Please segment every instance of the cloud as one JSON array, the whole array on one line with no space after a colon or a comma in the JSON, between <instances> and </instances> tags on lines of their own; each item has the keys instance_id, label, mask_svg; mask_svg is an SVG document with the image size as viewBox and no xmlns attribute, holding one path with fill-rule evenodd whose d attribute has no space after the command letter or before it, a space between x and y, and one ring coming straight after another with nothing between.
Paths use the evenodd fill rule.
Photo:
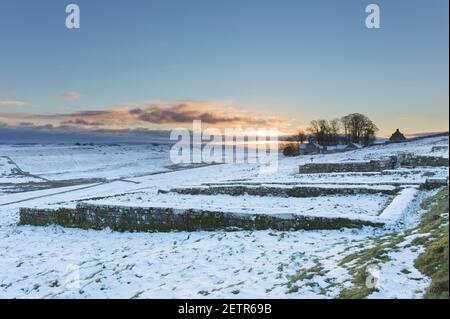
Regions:
<instances>
[{"instance_id":1,"label":"cloud","mask_svg":"<svg viewBox=\"0 0 450 319\"><path fill-rule=\"evenodd\" d=\"M208 111L203 104L200 105L190 102L171 105L153 105L142 109L136 108L129 111L129 114L135 116L140 121L158 124L188 124L195 120L200 120L205 123L215 125L228 125L230 126L248 124L246 125L264 125L273 124L274 119L271 120L251 115L236 114L235 110L228 109L230 110L223 109L219 110L212 107Z\"/></svg>"},{"instance_id":2,"label":"cloud","mask_svg":"<svg viewBox=\"0 0 450 319\"><path fill-rule=\"evenodd\" d=\"M87 126L102 126L105 124L101 122L90 122L83 119L76 118L78 119L70 120L65 120L61 122L61 124L66 125Z\"/></svg>"},{"instance_id":3,"label":"cloud","mask_svg":"<svg viewBox=\"0 0 450 319\"><path fill-rule=\"evenodd\" d=\"M73 113L41 114L4 112L0 114L0 119L6 119L11 123L29 122L41 125L46 124L52 124L56 126L67 126L84 128L101 127L107 129L127 129L139 127L148 127L169 129L176 126L191 126L194 120L200 120L206 125L217 127L266 128L278 127L282 124L288 123L288 121L260 113L254 114L237 110L226 103L220 102L170 101L149 101L141 103L101 110L85 110Z\"/></svg>"},{"instance_id":4,"label":"cloud","mask_svg":"<svg viewBox=\"0 0 450 319\"><path fill-rule=\"evenodd\" d=\"M102 110L89 110L73 113L55 115L62 119L62 124L97 125L119 125L138 124L173 125L191 124L195 120L200 120L206 124L217 126L247 126L272 127L282 121L278 118L267 116L249 114L245 114L237 111L233 108L217 103L211 103L187 101L179 102L159 102L147 102L138 106L117 108Z\"/></svg>"},{"instance_id":5,"label":"cloud","mask_svg":"<svg viewBox=\"0 0 450 319\"><path fill-rule=\"evenodd\" d=\"M61 97L68 100L75 100L79 99L81 95L77 92L66 92L61 94Z\"/></svg>"},{"instance_id":6,"label":"cloud","mask_svg":"<svg viewBox=\"0 0 450 319\"><path fill-rule=\"evenodd\" d=\"M400 118L401 120L414 123L421 123L426 121L426 118L418 116L412 115L408 115L410 116L404 116Z\"/></svg>"},{"instance_id":7,"label":"cloud","mask_svg":"<svg viewBox=\"0 0 450 319\"><path fill-rule=\"evenodd\" d=\"M0 106L23 106L27 103L21 101L15 100L0 100Z\"/></svg>"}]
</instances>

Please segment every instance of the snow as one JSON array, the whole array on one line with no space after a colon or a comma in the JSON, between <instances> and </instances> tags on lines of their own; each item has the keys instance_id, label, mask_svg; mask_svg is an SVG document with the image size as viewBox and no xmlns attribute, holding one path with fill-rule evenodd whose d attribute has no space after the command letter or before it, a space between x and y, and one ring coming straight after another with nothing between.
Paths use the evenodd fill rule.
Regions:
<instances>
[{"instance_id":1,"label":"snow","mask_svg":"<svg viewBox=\"0 0 450 319\"><path fill-rule=\"evenodd\" d=\"M12 160L7 156L0 156L0 184L17 184L22 183L41 182L42 179L30 175L20 169L13 160Z\"/></svg>"},{"instance_id":2,"label":"snow","mask_svg":"<svg viewBox=\"0 0 450 319\"><path fill-rule=\"evenodd\" d=\"M14 166L29 174L33 182L73 180L83 180L70 186L11 193L0 196L0 298L300 298L335 298L351 277L338 263L347 255L374 244L373 238L412 227L420 221L419 201L434 193L417 188L428 178L448 178L448 168L430 168L400 169L378 173L298 174L299 165L312 162L340 162L377 160L404 152L422 155L448 157L448 138L441 137L373 147L342 153L286 158L280 157L278 171L262 174L258 164L225 164L193 168L188 166L173 168L168 157L168 147L161 145L0 145L0 192L31 182L12 174ZM135 233L70 229L57 226L37 227L17 225L19 207L73 207L79 202L106 204L187 208L191 207L243 213L291 214L309 214L317 216L341 216L369 220L382 220L388 223L388 227L321 231L270 231ZM210 185L240 185L282 187L366 188L384 190L401 189L397 196L379 194L342 196L338 195L307 198L258 197L253 196L158 194L158 190L187 187L206 187ZM413 262L421 250L404 243L389 253L391 261L379 264L379 290L369 298L421 298L423 289L429 284L429 279L414 268ZM297 284L299 289L288 293L287 281L298 272L318 265L324 270ZM5 155L16 164L5 161Z\"/></svg>"},{"instance_id":3,"label":"snow","mask_svg":"<svg viewBox=\"0 0 450 319\"><path fill-rule=\"evenodd\" d=\"M76 178L102 178L106 176L111 179L158 172L168 171L167 166L172 165L167 155L169 149L168 145L117 145L112 145L16 145L0 145L0 154L8 156L17 163L20 163L21 169L31 172L42 177L54 180L60 180Z\"/></svg>"},{"instance_id":4,"label":"snow","mask_svg":"<svg viewBox=\"0 0 450 319\"><path fill-rule=\"evenodd\" d=\"M407 237L405 241L396 246L402 249L396 251L394 250L388 254L390 261L380 265L377 271L377 281L376 285L377 291L369 295L368 299L386 299L390 298L403 299L421 298L423 296L425 289L429 286L431 282L430 278L423 276L414 266L415 259L424 251L424 247L410 246L408 245L416 238L424 236L424 234L415 234Z\"/></svg>"},{"instance_id":5,"label":"snow","mask_svg":"<svg viewBox=\"0 0 450 319\"><path fill-rule=\"evenodd\" d=\"M275 183L265 183L245 182L239 183L225 182L223 183L212 183L207 185L195 186L196 189L207 189L210 187L221 187L219 186L236 187L245 186L249 188L257 189L259 187L273 187L278 188L291 189L295 187L308 188L335 189L357 189L370 190L391 191L397 189L391 185L371 185L363 184L365 185L357 184L335 184L319 183L315 184L311 183L281 183L283 184ZM192 184L190 187L181 187L176 189L180 189L194 187Z\"/></svg>"},{"instance_id":6,"label":"snow","mask_svg":"<svg viewBox=\"0 0 450 319\"><path fill-rule=\"evenodd\" d=\"M370 216L377 216L392 198L389 196L376 194L372 195L336 196L305 198L262 197L245 195L241 196L219 195L212 196L204 195L183 195L174 193L154 195L141 192L116 197L97 200L87 202L92 204L109 205L148 207L158 207L184 209L191 209L195 208L204 210L246 214L262 214L282 216L296 215L320 217L343 217L375 221L377 219L364 218Z\"/></svg>"},{"instance_id":7,"label":"snow","mask_svg":"<svg viewBox=\"0 0 450 319\"><path fill-rule=\"evenodd\" d=\"M381 218L386 220L389 223L394 223L398 222L402 218L406 218L405 214L409 213L411 204L418 194L418 190L415 188L406 188L401 191L400 195L394 198L390 205L384 210L380 216Z\"/></svg>"},{"instance_id":8,"label":"snow","mask_svg":"<svg viewBox=\"0 0 450 319\"><path fill-rule=\"evenodd\" d=\"M287 278L313 259L336 261L344 251L346 243L364 238L363 234L355 234L350 231L318 232L243 232L147 233L136 234L67 229L56 227L41 228L12 226L7 238L2 228L0 245L1 257L1 268L9 270L0 272L0 296L7 298L15 297L78 298L104 298L108 297L131 298L137 295L141 298L227 298L237 297L260 298L264 297L283 298L297 298L297 294L286 294L287 289L285 285ZM79 273L80 285L65 285L73 275L74 270ZM313 295L314 291L306 291L306 295Z\"/></svg>"}]
</instances>

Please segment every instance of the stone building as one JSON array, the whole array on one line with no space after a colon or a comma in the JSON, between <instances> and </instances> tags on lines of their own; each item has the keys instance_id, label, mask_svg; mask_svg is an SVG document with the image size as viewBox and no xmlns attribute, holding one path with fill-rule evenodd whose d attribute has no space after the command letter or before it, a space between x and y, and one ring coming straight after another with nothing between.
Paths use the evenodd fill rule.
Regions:
<instances>
[{"instance_id":1,"label":"stone building","mask_svg":"<svg viewBox=\"0 0 450 319\"><path fill-rule=\"evenodd\" d=\"M311 142L307 144L301 144L299 149L300 153L300 155L304 155L321 153L321 152L323 149L323 147L317 143L313 142Z\"/></svg>"},{"instance_id":2,"label":"stone building","mask_svg":"<svg viewBox=\"0 0 450 319\"><path fill-rule=\"evenodd\" d=\"M402 141L406 141L406 138L399 130L398 128L392 135L389 140L389 141L394 142Z\"/></svg>"}]
</instances>

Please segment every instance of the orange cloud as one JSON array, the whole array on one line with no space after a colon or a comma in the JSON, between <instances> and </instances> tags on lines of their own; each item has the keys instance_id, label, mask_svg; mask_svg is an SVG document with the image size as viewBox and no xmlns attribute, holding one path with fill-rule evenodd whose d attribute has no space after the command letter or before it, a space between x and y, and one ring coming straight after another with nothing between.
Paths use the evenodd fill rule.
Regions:
<instances>
[{"instance_id":1,"label":"orange cloud","mask_svg":"<svg viewBox=\"0 0 450 319\"><path fill-rule=\"evenodd\" d=\"M190 124L195 120L200 120L206 124L217 126L259 126L272 127L281 121L280 119L272 117L248 114L236 111L235 109L214 103L195 102L191 101L175 102L149 102L131 107L119 108L105 110L85 111L69 114L61 115L67 120L74 120L83 123L80 120L108 125L113 125L135 123L143 123L171 125L172 124Z\"/></svg>"},{"instance_id":2,"label":"orange cloud","mask_svg":"<svg viewBox=\"0 0 450 319\"><path fill-rule=\"evenodd\" d=\"M284 125L288 122L277 117L266 115L260 113L254 114L247 112L239 111L223 102L170 101L148 101L143 103L102 110L87 110L73 113L57 114L32 114L0 113L0 118L7 118L13 121L26 121L68 126L85 127L124 128L129 128L146 126L151 125L160 125L167 128L180 125L192 125L192 121L197 120L201 120L204 124L217 127L268 128L272 128Z\"/></svg>"}]
</instances>

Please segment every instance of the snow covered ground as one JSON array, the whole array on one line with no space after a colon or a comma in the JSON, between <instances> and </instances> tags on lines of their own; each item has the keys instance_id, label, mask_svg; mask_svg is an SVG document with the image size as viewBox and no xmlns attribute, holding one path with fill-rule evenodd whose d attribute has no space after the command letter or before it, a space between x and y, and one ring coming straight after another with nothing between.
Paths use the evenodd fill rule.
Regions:
<instances>
[{"instance_id":1,"label":"snow covered ground","mask_svg":"<svg viewBox=\"0 0 450 319\"><path fill-rule=\"evenodd\" d=\"M214 211L242 213L262 213L270 215L277 214L284 214L296 213L301 215L328 216L331 214L338 216L344 216L349 215L357 218L357 214L373 216L377 216L382 209L386 207L391 199L389 196L379 195L332 196L325 197L303 198L267 197L261 197L245 195L241 196L219 195L214 196L202 195L184 195L172 193L168 194L160 194L157 196L152 196L144 192L138 192L121 196L117 198L88 201L86 202L103 205L120 205L146 207L171 207L183 209L195 208Z\"/></svg>"},{"instance_id":2,"label":"snow covered ground","mask_svg":"<svg viewBox=\"0 0 450 319\"><path fill-rule=\"evenodd\" d=\"M0 184L16 184L25 183L42 182L44 179L32 175L28 173L21 170L12 159L7 156L0 156Z\"/></svg>"},{"instance_id":3,"label":"snow covered ground","mask_svg":"<svg viewBox=\"0 0 450 319\"><path fill-rule=\"evenodd\" d=\"M7 156L20 165L21 169L51 180L106 178L113 179L166 171L168 170L165 166L172 165L167 155L169 149L168 145L149 144L121 145L112 144L108 145L85 144L81 145L44 145L34 144L32 145L0 145L0 155Z\"/></svg>"},{"instance_id":4,"label":"snow covered ground","mask_svg":"<svg viewBox=\"0 0 450 319\"><path fill-rule=\"evenodd\" d=\"M216 297L251 298L334 298L349 284L350 274L339 262L347 255L374 244L373 238L414 226L420 219L420 200L430 195L433 191L419 191L416 186L429 178L448 178L448 168L406 168L378 173L351 173L298 175L298 165L313 162L342 162L380 159L401 153L448 157L448 138L440 137L404 143L379 146L343 153L280 159L278 171L262 174L257 164L225 164L194 168L172 169L167 147L158 145L0 145L0 156L7 156L23 171L35 177L37 182L42 178L52 181L85 179L82 184L0 195L0 298L101 298L105 297L130 298L212 298ZM203 207L227 211L288 213L350 215L356 218L385 218L392 225L384 228L364 228L359 230L301 231L290 232L270 231L137 233L68 229L57 226L44 227L18 226L18 207L51 207L74 206L78 201L107 204L171 207ZM283 188L289 185L324 185L385 188L399 185L403 188L397 197L379 194L346 196L335 195L312 198L292 198L251 196L158 194L159 189L206 186L210 184L276 185ZM430 281L414 269L407 275L401 272L405 267L411 268L420 250L406 249L392 253L390 262L382 265L378 291L369 297L388 298L417 298ZM5 160L0 163L0 178L12 176L12 164ZM309 275L297 282L294 290L288 286L293 277L306 271ZM0 188L12 186L0 179Z\"/></svg>"}]
</instances>

